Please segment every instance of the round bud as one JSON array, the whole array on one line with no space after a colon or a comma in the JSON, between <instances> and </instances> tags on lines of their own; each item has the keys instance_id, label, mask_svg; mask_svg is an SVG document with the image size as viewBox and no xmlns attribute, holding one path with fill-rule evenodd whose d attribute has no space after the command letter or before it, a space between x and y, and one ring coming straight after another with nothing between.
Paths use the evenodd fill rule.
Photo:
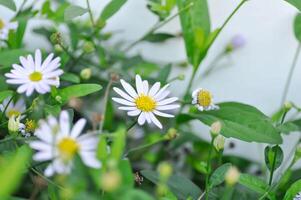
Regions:
<instances>
[{"instance_id":1,"label":"round bud","mask_svg":"<svg viewBox=\"0 0 301 200\"><path fill-rule=\"evenodd\" d=\"M174 128L170 128L167 132L167 134L163 137L167 140L171 140L175 139L178 135L177 130Z\"/></svg>"},{"instance_id":2,"label":"round bud","mask_svg":"<svg viewBox=\"0 0 301 200\"><path fill-rule=\"evenodd\" d=\"M161 162L163 163L160 163L158 167L158 171L160 176L161 177L165 180L169 178L171 175L173 170L171 165L170 164L166 162Z\"/></svg>"},{"instance_id":3,"label":"round bud","mask_svg":"<svg viewBox=\"0 0 301 200\"><path fill-rule=\"evenodd\" d=\"M91 78L92 72L91 68L86 68L82 70L81 69L80 76L83 80L89 80Z\"/></svg>"},{"instance_id":4,"label":"round bud","mask_svg":"<svg viewBox=\"0 0 301 200\"><path fill-rule=\"evenodd\" d=\"M121 182L121 176L119 172L115 170L114 171L110 171L103 174L101 178L101 186L104 191L108 192L112 192L114 191L120 186Z\"/></svg>"},{"instance_id":5,"label":"round bud","mask_svg":"<svg viewBox=\"0 0 301 200\"><path fill-rule=\"evenodd\" d=\"M58 95L55 97L55 100L60 103L62 103L62 97Z\"/></svg>"},{"instance_id":6,"label":"round bud","mask_svg":"<svg viewBox=\"0 0 301 200\"><path fill-rule=\"evenodd\" d=\"M286 102L284 103L284 107L288 112L293 106L294 105L290 102Z\"/></svg>"},{"instance_id":7,"label":"round bud","mask_svg":"<svg viewBox=\"0 0 301 200\"><path fill-rule=\"evenodd\" d=\"M214 122L211 126L211 128L210 132L213 137L214 137L220 134L222 127L222 123L219 121Z\"/></svg>"},{"instance_id":8,"label":"round bud","mask_svg":"<svg viewBox=\"0 0 301 200\"><path fill-rule=\"evenodd\" d=\"M91 53L95 51L95 48L93 43L89 41L87 42L85 42L83 48L83 49L85 53Z\"/></svg>"},{"instance_id":9,"label":"round bud","mask_svg":"<svg viewBox=\"0 0 301 200\"><path fill-rule=\"evenodd\" d=\"M225 141L225 137L221 135L219 135L215 137L213 143L214 146L217 151L223 150L224 148Z\"/></svg>"},{"instance_id":10,"label":"round bud","mask_svg":"<svg viewBox=\"0 0 301 200\"><path fill-rule=\"evenodd\" d=\"M225 175L225 179L226 185L227 183L230 187L231 186L235 185L238 181L240 176L240 172L239 171L236 167L232 166L228 169L228 170Z\"/></svg>"}]
</instances>

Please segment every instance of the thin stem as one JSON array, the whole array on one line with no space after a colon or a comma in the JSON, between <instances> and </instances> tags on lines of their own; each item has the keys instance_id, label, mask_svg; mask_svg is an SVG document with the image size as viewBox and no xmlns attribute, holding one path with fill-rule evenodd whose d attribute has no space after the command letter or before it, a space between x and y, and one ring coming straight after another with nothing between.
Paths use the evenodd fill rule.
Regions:
<instances>
[{"instance_id":1,"label":"thin stem","mask_svg":"<svg viewBox=\"0 0 301 200\"><path fill-rule=\"evenodd\" d=\"M100 133L103 129L103 126L105 121L107 106L108 103L109 93L113 82L111 77L106 88L104 96L103 109L103 118L100 122L99 127L99 131Z\"/></svg>"},{"instance_id":2,"label":"thin stem","mask_svg":"<svg viewBox=\"0 0 301 200\"><path fill-rule=\"evenodd\" d=\"M124 155L127 156L131 153L139 150L141 150L147 148L148 148L161 142L166 141L166 139L164 138L162 138L154 142L143 145L136 148L131 149Z\"/></svg>"},{"instance_id":3,"label":"thin stem","mask_svg":"<svg viewBox=\"0 0 301 200\"><path fill-rule=\"evenodd\" d=\"M137 123L137 121L133 122L126 130L126 132L129 132Z\"/></svg>"},{"instance_id":4,"label":"thin stem","mask_svg":"<svg viewBox=\"0 0 301 200\"><path fill-rule=\"evenodd\" d=\"M89 0L86 0L86 2L89 14L91 22L94 28L96 26L93 15L90 4Z\"/></svg>"},{"instance_id":5,"label":"thin stem","mask_svg":"<svg viewBox=\"0 0 301 200\"><path fill-rule=\"evenodd\" d=\"M295 53L291 67L287 78L284 90L282 95L281 106L284 104L287 98L288 93L294 71L296 67L300 52L301 48L301 44L299 43Z\"/></svg>"},{"instance_id":6,"label":"thin stem","mask_svg":"<svg viewBox=\"0 0 301 200\"><path fill-rule=\"evenodd\" d=\"M19 10L16 12L15 17L15 19L18 15L19 16L23 9L28 0L24 0L20 6Z\"/></svg>"},{"instance_id":7,"label":"thin stem","mask_svg":"<svg viewBox=\"0 0 301 200\"><path fill-rule=\"evenodd\" d=\"M13 100L15 95L13 95L9 100L3 111L2 110L1 120L2 122L2 120L5 115L7 109L9 105L12 101Z\"/></svg>"},{"instance_id":8,"label":"thin stem","mask_svg":"<svg viewBox=\"0 0 301 200\"><path fill-rule=\"evenodd\" d=\"M64 190L65 188L57 184L48 178L46 177L37 170L35 168L31 167L30 169L35 173L41 177L46 181L59 188Z\"/></svg>"},{"instance_id":9,"label":"thin stem","mask_svg":"<svg viewBox=\"0 0 301 200\"><path fill-rule=\"evenodd\" d=\"M207 165L206 170L207 170L206 177L206 181L205 185L206 184L205 188L206 194L205 193L206 200L208 200L209 196L209 179L211 172L211 157L213 149L213 147L214 137L212 137L210 145L209 153L207 161Z\"/></svg>"},{"instance_id":10,"label":"thin stem","mask_svg":"<svg viewBox=\"0 0 301 200\"><path fill-rule=\"evenodd\" d=\"M128 51L130 50L140 42L144 40L144 39L155 31L163 26L175 18L180 14L188 9L193 6L193 3L188 4L187 6L180 10L175 14L164 21L162 22L156 22L152 28L140 38L128 46L124 51Z\"/></svg>"}]
</instances>

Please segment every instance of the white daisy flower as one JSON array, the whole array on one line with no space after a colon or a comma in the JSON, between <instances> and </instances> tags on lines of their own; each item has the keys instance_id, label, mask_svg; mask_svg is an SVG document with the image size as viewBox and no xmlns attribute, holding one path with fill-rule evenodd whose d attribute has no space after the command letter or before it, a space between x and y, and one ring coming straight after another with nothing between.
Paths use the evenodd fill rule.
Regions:
<instances>
[{"instance_id":1,"label":"white daisy flower","mask_svg":"<svg viewBox=\"0 0 301 200\"><path fill-rule=\"evenodd\" d=\"M10 30L14 30L16 29L18 25L17 22L11 22L5 21L1 19L0 20L0 40L5 40L9 37L8 36Z\"/></svg>"},{"instance_id":2,"label":"white daisy flower","mask_svg":"<svg viewBox=\"0 0 301 200\"><path fill-rule=\"evenodd\" d=\"M173 115L162 112L163 111L179 108L179 105L173 103L179 99L175 97L166 98L170 92L166 90L169 85L165 85L161 90L160 87L160 82L156 82L150 89L149 86L148 81L144 80L143 82L139 75L136 75L136 90L128 83L121 79L120 81L123 87L126 92L125 92L118 88L114 87L114 91L119 94L123 98L111 98L116 102L125 106L119 107L120 110L126 110L129 116L138 116L138 124L142 125L146 122L153 123L162 130L162 125L156 117L155 115L170 118L175 116Z\"/></svg>"},{"instance_id":3,"label":"white daisy flower","mask_svg":"<svg viewBox=\"0 0 301 200\"><path fill-rule=\"evenodd\" d=\"M33 157L34 160L39 161L43 161L52 160L52 161L45 170L44 174L47 176L51 176L55 173L62 174L67 174L71 171L73 163L73 159L76 154L80 156L84 164L88 166L93 168L97 168L101 167L101 163L97 160L96 155L96 151L98 142L98 138L96 134L88 134L80 135L86 123L86 119L81 119L75 123L72 129L69 122L69 116L67 111L62 111L60 115L59 120L53 117L49 117L47 121L41 121L39 128L33 133L38 137L39 141L30 142L30 146L34 149L38 151Z\"/></svg>"},{"instance_id":4,"label":"white daisy flower","mask_svg":"<svg viewBox=\"0 0 301 200\"><path fill-rule=\"evenodd\" d=\"M297 193L297 194L294 198L293 200L301 200L301 192Z\"/></svg>"},{"instance_id":5,"label":"white daisy flower","mask_svg":"<svg viewBox=\"0 0 301 200\"><path fill-rule=\"evenodd\" d=\"M192 96L192 104L197 106L195 107L197 107L199 111L206 111L219 109L219 106L215 105L213 101L213 98L211 92L202 88L200 88L193 91Z\"/></svg>"},{"instance_id":6,"label":"white daisy flower","mask_svg":"<svg viewBox=\"0 0 301 200\"><path fill-rule=\"evenodd\" d=\"M22 114L26 111L26 105L24 99L20 98L17 102L14 103L13 101L9 102L10 98L6 98L3 102L4 103L0 104L0 109L2 113L5 110L5 114L8 119L14 115L16 117L21 116L21 120L23 118ZM6 110L4 109L6 108Z\"/></svg>"},{"instance_id":7,"label":"white daisy flower","mask_svg":"<svg viewBox=\"0 0 301 200\"><path fill-rule=\"evenodd\" d=\"M53 60L54 54L50 54L45 60L46 61L42 62L42 57L41 52L38 48L35 52L35 59L30 55L27 56L27 58L21 56L20 59L21 65L13 64L13 69L9 72L4 75L8 78L6 82L12 84L20 85L17 90L18 93L26 93L27 96L30 96L34 91L34 90L41 94L45 94L51 90L50 86L54 86L59 87L59 76L63 74L63 70L59 69L60 63L60 58L58 57Z\"/></svg>"}]
</instances>

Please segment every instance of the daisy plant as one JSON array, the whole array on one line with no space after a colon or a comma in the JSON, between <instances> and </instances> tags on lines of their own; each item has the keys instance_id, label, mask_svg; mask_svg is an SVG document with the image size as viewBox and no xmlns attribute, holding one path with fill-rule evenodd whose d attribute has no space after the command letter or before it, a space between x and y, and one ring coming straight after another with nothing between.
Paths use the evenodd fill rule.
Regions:
<instances>
[{"instance_id":1,"label":"daisy plant","mask_svg":"<svg viewBox=\"0 0 301 200\"><path fill-rule=\"evenodd\" d=\"M199 111L202 111L215 110L219 109L219 106L215 105L213 101L213 97L210 91L206 90L202 88L197 88L199 89L194 90L192 94L192 103L194 106L195 104Z\"/></svg>"}]
</instances>

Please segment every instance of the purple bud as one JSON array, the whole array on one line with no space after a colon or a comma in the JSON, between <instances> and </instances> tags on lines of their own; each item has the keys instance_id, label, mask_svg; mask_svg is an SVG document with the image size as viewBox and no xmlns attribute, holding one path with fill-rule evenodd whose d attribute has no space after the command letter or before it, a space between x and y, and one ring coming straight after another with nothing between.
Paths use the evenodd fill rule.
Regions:
<instances>
[{"instance_id":1,"label":"purple bud","mask_svg":"<svg viewBox=\"0 0 301 200\"><path fill-rule=\"evenodd\" d=\"M232 38L231 43L234 49L236 49L240 48L244 46L246 42L245 38L241 35L236 35Z\"/></svg>"}]
</instances>

